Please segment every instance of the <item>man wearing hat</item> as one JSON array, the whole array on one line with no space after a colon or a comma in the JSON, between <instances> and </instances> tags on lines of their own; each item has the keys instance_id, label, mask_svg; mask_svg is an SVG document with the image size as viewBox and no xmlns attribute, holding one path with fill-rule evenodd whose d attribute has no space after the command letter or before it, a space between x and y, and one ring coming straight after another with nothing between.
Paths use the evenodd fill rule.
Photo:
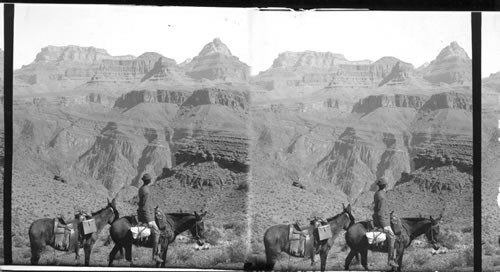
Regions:
<instances>
[{"instance_id":1,"label":"man wearing hat","mask_svg":"<svg viewBox=\"0 0 500 272\"><path fill-rule=\"evenodd\" d=\"M147 173L143 175L142 179L144 183L142 187L140 188L138 193L139 197L139 207L137 211L138 216L138 220L143 223L147 223L152 230L153 246L153 261L160 262L164 262L159 255L159 242L160 232L158 227L155 221L154 210L154 206L150 192L150 184L152 179L150 175Z\"/></svg>"},{"instance_id":2,"label":"man wearing hat","mask_svg":"<svg viewBox=\"0 0 500 272\"><path fill-rule=\"evenodd\" d=\"M386 179L382 177L378 179L376 183L379 188L374 195L374 207L373 222L375 227L382 228L387 235L388 249L388 265L392 267L398 267L398 265L394 259L394 251L395 235L391 227L389 217L389 213L386 200L386 189L387 183Z\"/></svg>"}]
</instances>

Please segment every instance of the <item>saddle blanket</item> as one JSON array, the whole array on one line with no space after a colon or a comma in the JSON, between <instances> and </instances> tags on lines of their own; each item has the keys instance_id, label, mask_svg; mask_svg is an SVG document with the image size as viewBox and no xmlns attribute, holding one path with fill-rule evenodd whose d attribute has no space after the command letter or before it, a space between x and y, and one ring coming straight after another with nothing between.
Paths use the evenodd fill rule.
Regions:
<instances>
[{"instance_id":1,"label":"saddle blanket","mask_svg":"<svg viewBox=\"0 0 500 272\"><path fill-rule=\"evenodd\" d=\"M371 244L376 244L384 242L386 239L386 233L382 232L368 232L364 235L368 238L368 243Z\"/></svg>"},{"instance_id":2,"label":"saddle blanket","mask_svg":"<svg viewBox=\"0 0 500 272\"><path fill-rule=\"evenodd\" d=\"M151 230L149 227L141 226L134 226L136 227L131 227L130 231L131 231L134 240L135 239L141 239L149 237L151 234Z\"/></svg>"}]
</instances>

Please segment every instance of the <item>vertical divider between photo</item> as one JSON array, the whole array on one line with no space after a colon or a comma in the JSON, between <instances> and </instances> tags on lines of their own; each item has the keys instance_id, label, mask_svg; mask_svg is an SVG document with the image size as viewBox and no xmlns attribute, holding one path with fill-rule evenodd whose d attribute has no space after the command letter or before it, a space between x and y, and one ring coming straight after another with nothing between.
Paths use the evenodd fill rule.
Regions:
<instances>
[{"instance_id":1,"label":"vertical divider between photo","mask_svg":"<svg viewBox=\"0 0 500 272\"><path fill-rule=\"evenodd\" d=\"M5 150L3 191L4 195L3 211L4 245L4 263L8 265L12 264L11 227L11 202L12 180L12 153L13 149L12 140L12 129L13 131L12 116L13 109L12 107L13 85L13 50L14 20L14 4L4 4L4 46L5 50L4 73L4 115Z\"/></svg>"},{"instance_id":2,"label":"vertical divider between photo","mask_svg":"<svg viewBox=\"0 0 500 272\"><path fill-rule=\"evenodd\" d=\"M481 12L471 12L472 54L472 69L473 93L472 97L473 101L473 183L474 222L474 271L481 271L482 267L482 258L481 249L482 245L481 232Z\"/></svg>"}]
</instances>

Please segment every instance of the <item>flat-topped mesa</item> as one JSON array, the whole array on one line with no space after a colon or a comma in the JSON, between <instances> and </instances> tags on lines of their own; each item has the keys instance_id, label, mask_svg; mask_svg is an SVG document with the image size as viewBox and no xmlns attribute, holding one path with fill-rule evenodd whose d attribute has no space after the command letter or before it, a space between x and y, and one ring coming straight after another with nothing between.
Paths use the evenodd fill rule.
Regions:
<instances>
[{"instance_id":1,"label":"flat-topped mesa","mask_svg":"<svg viewBox=\"0 0 500 272\"><path fill-rule=\"evenodd\" d=\"M332 69L339 64L344 63L348 60L341 54L339 54L328 52L318 52L312 51L296 52L292 52L288 51L286 52L280 53L273 63L271 69L282 68L309 68Z\"/></svg>"},{"instance_id":2,"label":"flat-topped mesa","mask_svg":"<svg viewBox=\"0 0 500 272\"><path fill-rule=\"evenodd\" d=\"M424 78L432 83L462 84L465 82L470 82L472 79L472 64L471 60L463 48L459 46L457 42L452 42L450 45L441 50L438 56L423 70Z\"/></svg>"},{"instance_id":3,"label":"flat-topped mesa","mask_svg":"<svg viewBox=\"0 0 500 272\"><path fill-rule=\"evenodd\" d=\"M218 39L214 39L213 41L204 46L199 55L194 58L189 63L184 66L186 70L187 75L194 79L198 80L202 79L227 81L244 82L248 81L249 77L249 66L241 61L236 57L232 55L227 46Z\"/></svg>"},{"instance_id":4,"label":"flat-topped mesa","mask_svg":"<svg viewBox=\"0 0 500 272\"><path fill-rule=\"evenodd\" d=\"M392 57L384 57L375 62L369 60L351 61L347 60L342 54L337 54L329 52L323 52L305 51L303 52L285 52L280 54L275 60L271 68L261 73L254 79L252 83L266 90L289 88L316 88L337 88L341 87L356 88L376 87L384 78L390 74L396 64L399 63L399 68L405 71L415 70L411 64L403 62L396 58Z\"/></svg>"},{"instance_id":5,"label":"flat-topped mesa","mask_svg":"<svg viewBox=\"0 0 500 272\"><path fill-rule=\"evenodd\" d=\"M41 49L41 51L37 55L34 62L59 62L63 61L86 62L94 62L111 57L105 49L103 49L92 47L83 47L72 45L67 46L48 46Z\"/></svg>"},{"instance_id":6,"label":"flat-topped mesa","mask_svg":"<svg viewBox=\"0 0 500 272\"><path fill-rule=\"evenodd\" d=\"M145 77L145 75L153 69L156 63L160 60L164 61L166 63L171 63L175 65L175 60L167 58L157 53L151 52L147 52L134 59L118 60L120 59L106 59L102 60L100 65L95 74L91 79L91 83L100 82L137 82Z\"/></svg>"}]
</instances>

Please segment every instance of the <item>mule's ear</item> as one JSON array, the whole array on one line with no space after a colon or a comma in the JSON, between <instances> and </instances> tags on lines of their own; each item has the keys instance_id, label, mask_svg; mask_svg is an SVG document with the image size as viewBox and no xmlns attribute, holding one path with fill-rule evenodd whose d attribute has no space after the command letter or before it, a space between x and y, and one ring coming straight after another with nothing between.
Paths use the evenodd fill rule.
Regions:
<instances>
[{"instance_id":1,"label":"mule's ear","mask_svg":"<svg viewBox=\"0 0 500 272\"><path fill-rule=\"evenodd\" d=\"M343 210L347 209L346 208L344 203L342 203L343 207Z\"/></svg>"},{"instance_id":2,"label":"mule's ear","mask_svg":"<svg viewBox=\"0 0 500 272\"><path fill-rule=\"evenodd\" d=\"M197 217L199 217L198 213L195 211L194 210L194 215Z\"/></svg>"},{"instance_id":3,"label":"mule's ear","mask_svg":"<svg viewBox=\"0 0 500 272\"><path fill-rule=\"evenodd\" d=\"M111 203L108 197L107 200L108 205Z\"/></svg>"},{"instance_id":4,"label":"mule's ear","mask_svg":"<svg viewBox=\"0 0 500 272\"><path fill-rule=\"evenodd\" d=\"M435 220L432 216L430 216L430 220L432 224L435 224L436 221Z\"/></svg>"}]
</instances>

